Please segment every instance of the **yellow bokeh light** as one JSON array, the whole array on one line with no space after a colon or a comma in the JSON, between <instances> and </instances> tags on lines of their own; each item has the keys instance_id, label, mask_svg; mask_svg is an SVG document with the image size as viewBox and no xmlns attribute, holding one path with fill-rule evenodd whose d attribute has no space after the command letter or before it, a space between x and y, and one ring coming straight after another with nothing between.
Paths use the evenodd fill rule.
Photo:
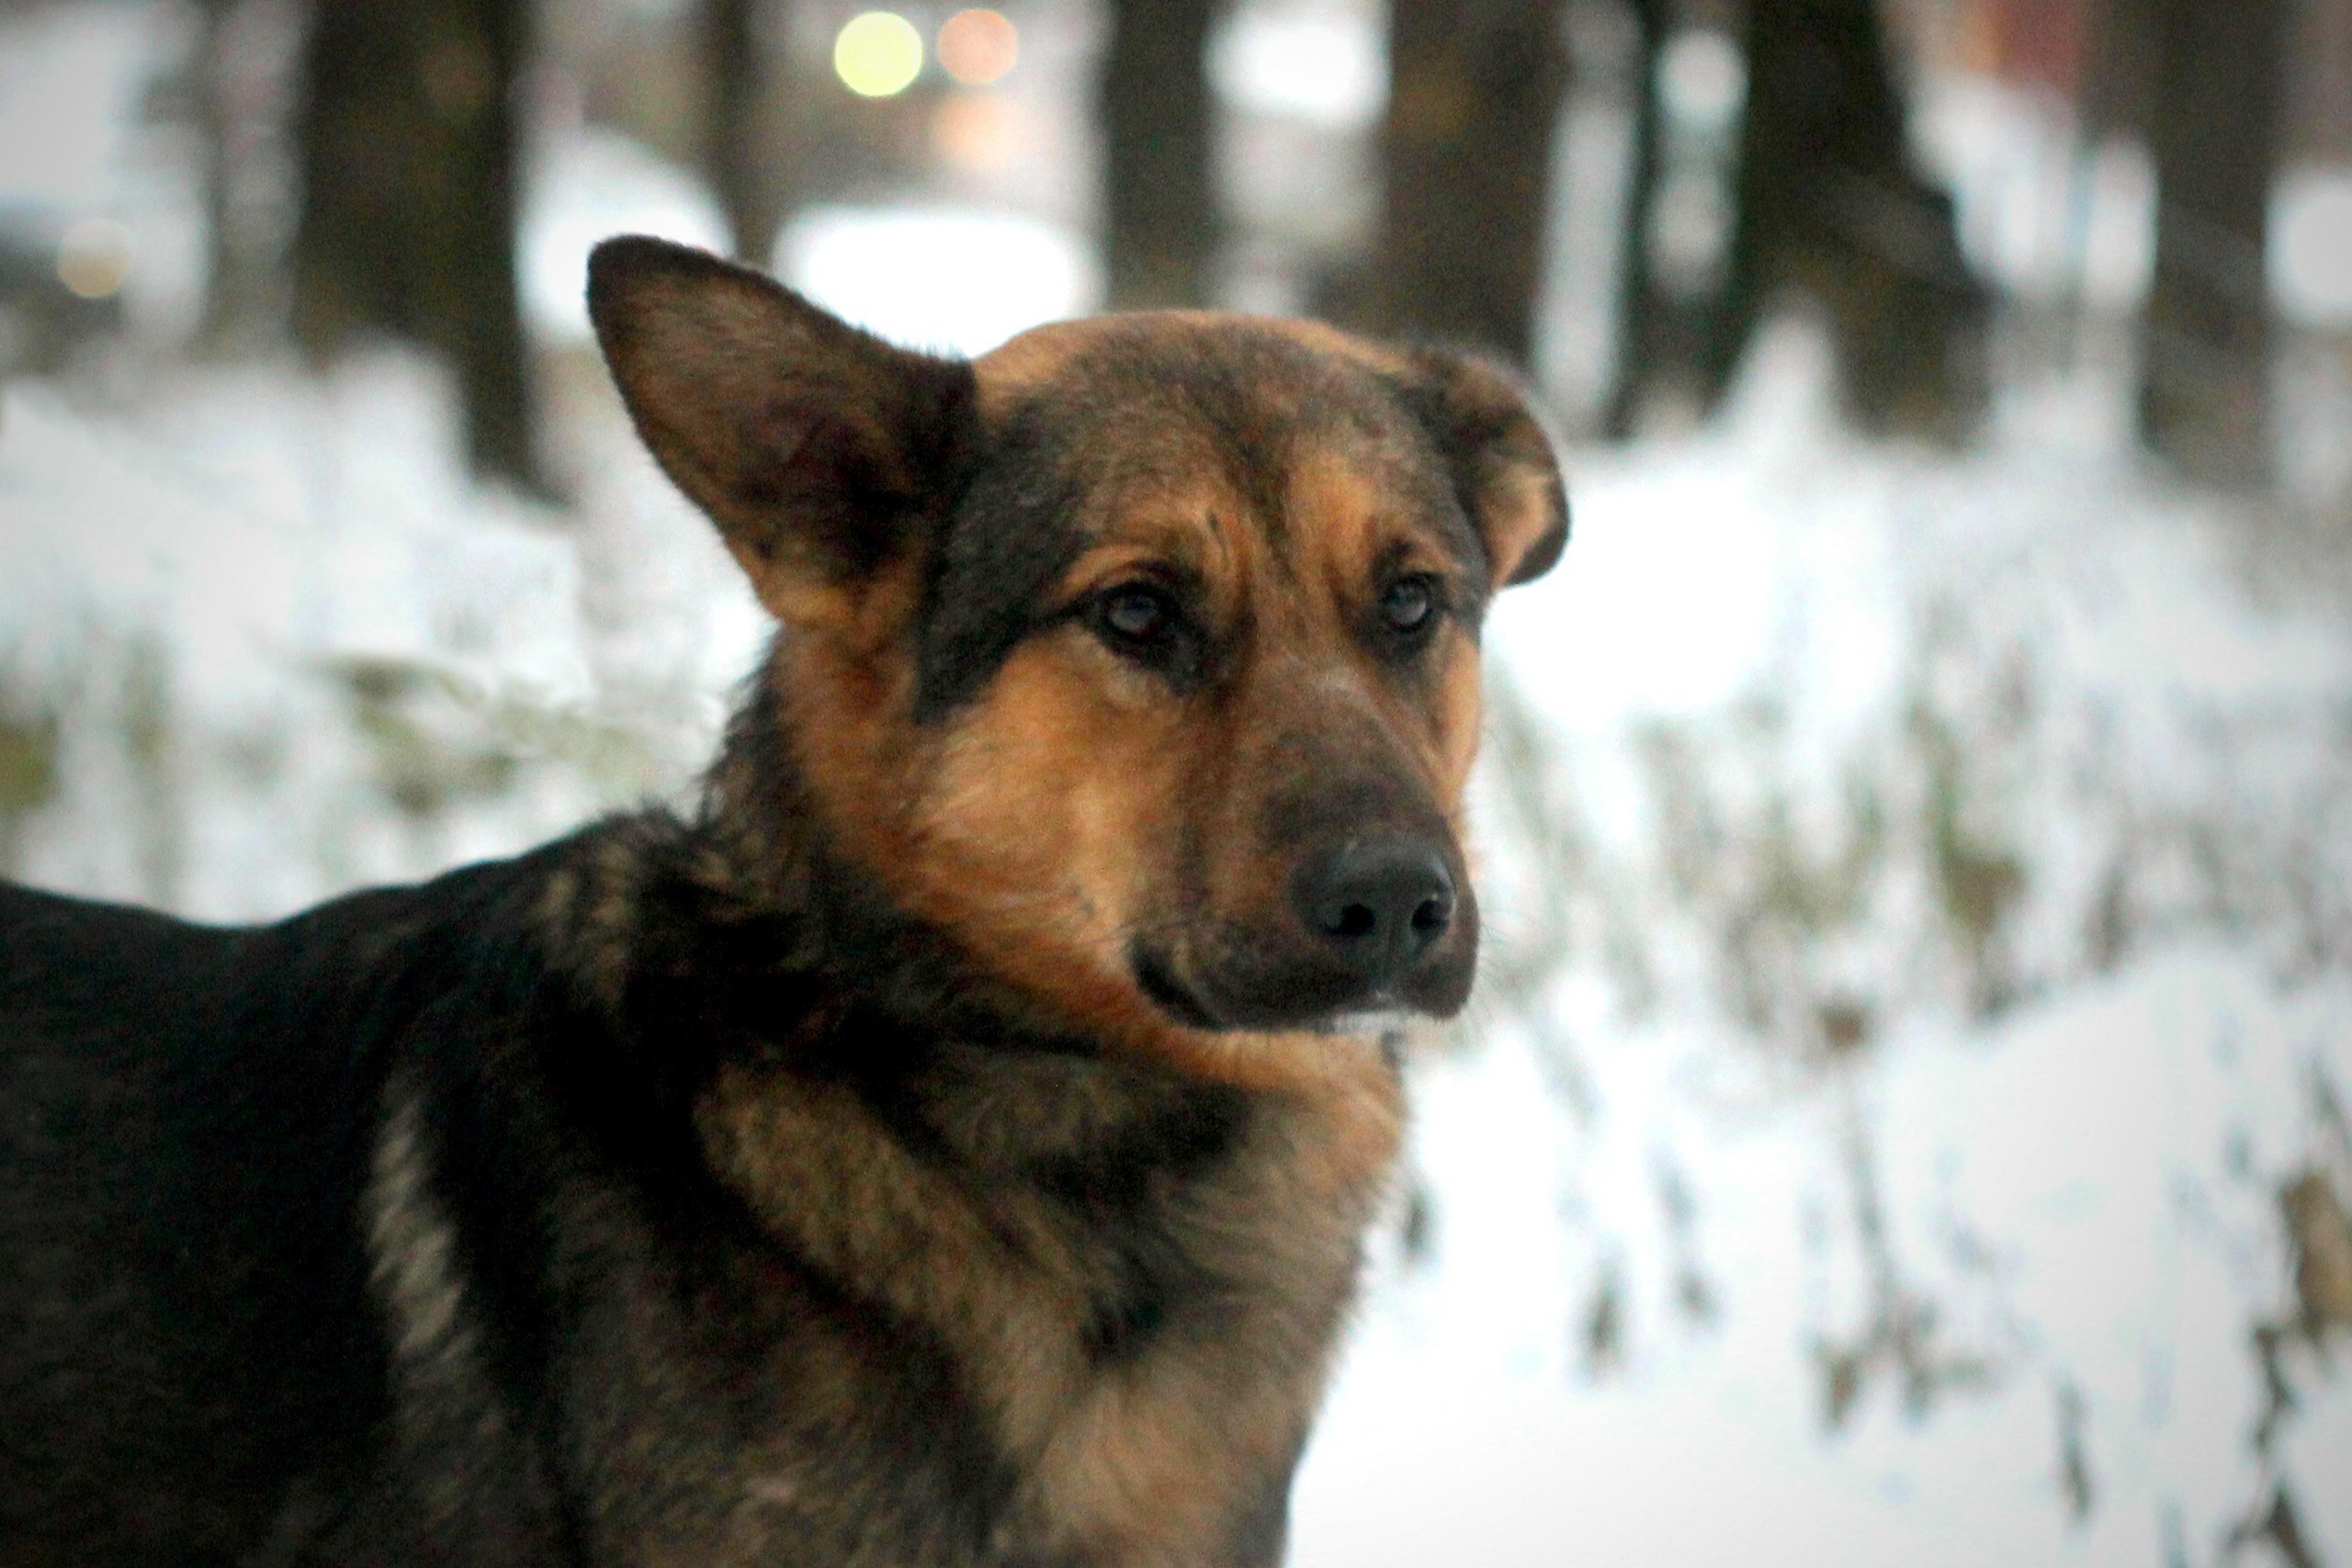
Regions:
<instances>
[{"instance_id":1,"label":"yellow bokeh light","mask_svg":"<svg viewBox=\"0 0 2352 1568\"><path fill-rule=\"evenodd\" d=\"M862 13L845 24L837 37L833 53L834 67L841 80L853 91L867 98L896 96L914 82L922 68L923 48L920 33L906 18L886 10Z\"/></svg>"},{"instance_id":2,"label":"yellow bokeh light","mask_svg":"<svg viewBox=\"0 0 2352 1568\"><path fill-rule=\"evenodd\" d=\"M985 85L1000 80L1012 70L1018 59L1018 33L1012 22L994 10L975 8L957 12L942 26L936 40L936 52L942 67L957 82L968 85Z\"/></svg>"},{"instance_id":3,"label":"yellow bokeh light","mask_svg":"<svg viewBox=\"0 0 2352 1568\"><path fill-rule=\"evenodd\" d=\"M124 226L109 218L87 218L71 224L60 240L55 268L60 281L77 297L92 299L107 299L119 291L130 276L132 257L130 235Z\"/></svg>"}]
</instances>

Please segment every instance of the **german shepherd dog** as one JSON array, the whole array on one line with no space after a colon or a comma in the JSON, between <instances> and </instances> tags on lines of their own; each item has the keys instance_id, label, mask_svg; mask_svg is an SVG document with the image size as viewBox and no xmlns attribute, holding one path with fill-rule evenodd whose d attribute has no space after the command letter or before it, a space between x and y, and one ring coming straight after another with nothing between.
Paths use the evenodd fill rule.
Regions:
<instances>
[{"instance_id":1,"label":"german shepherd dog","mask_svg":"<svg viewBox=\"0 0 2352 1568\"><path fill-rule=\"evenodd\" d=\"M609 367L645 445L718 529L780 628L690 818L652 809L606 819L520 858L341 898L275 926L224 930L19 889L0 890L0 1564L767 1564L810 1568L1238 1568L1281 1561L1290 1483L1400 1134L1398 1076L1366 1017L1456 1012L1471 987L1478 928L1458 829L1479 722L1477 631L1493 592L1546 570L1567 534L1554 453L1510 381L1472 359L1376 346L1325 327L1200 313L1136 314L1042 327L970 362L899 350L763 277L673 244L629 237L594 253L588 299Z\"/></svg>"}]
</instances>

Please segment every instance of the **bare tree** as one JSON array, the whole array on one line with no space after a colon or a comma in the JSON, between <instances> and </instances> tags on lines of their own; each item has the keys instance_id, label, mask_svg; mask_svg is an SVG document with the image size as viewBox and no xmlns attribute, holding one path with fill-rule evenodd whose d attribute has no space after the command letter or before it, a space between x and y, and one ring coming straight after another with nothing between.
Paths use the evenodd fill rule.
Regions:
<instances>
[{"instance_id":1,"label":"bare tree","mask_svg":"<svg viewBox=\"0 0 2352 1568\"><path fill-rule=\"evenodd\" d=\"M1105 141L1105 218L1110 302L1118 309L1199 305L1210 296L1219 232L1214 185L1211 107L1204 51L1216 8L1213 0L1114 0L1110 7L1112 30L1101 81L1101 111Z\"/></svg>"},{"instance_id":2,"label":"bare tree","mask_svg":"<svg viewBox=\"0 0 2352 1568\"><path fill-rule=\"evenodd\" d=\"M1640 400L1655 346L1657 303L1651 245L1664 154L1664 126L1659 73L1669 18L1668 0L1629 0L1628 9L1634 26L1633 131L1626 195L1620 219L1617 279L1617 361L1601 420L1604 434L1620 441L1633 434Z\"/></svg>"},{"instance_id":3,"label":"bare tree","mask_svg":"<svg viewBox=\"0 0 2352 1568\"><path fill-rule=\"evenodd\" d=\"M759 0L706 0L701 17L702 74L706 96L703 149L705 169L725 215L735 256L752 265L764 265L777 216L764 172L761 131L765 75L759 28Z\"/></svg>"},{"instance_id":4,"label":"bare tree","mask_svg":"<svg viewBox=\"0 0 2352 1568\"><path fill-rule=\"evenodd\" d=\"M1374 286L1381 327L1479 345L1525 367L1532 361L1554 130L1569 72L1560 0L1394 0L1390 13L1391 96L1383 131L1385 182Z\"/></svg>"},{"instance_id":5,"label":"bare tree","mask_svg":"<svg viewBox=\"0 0 2352 1568\"><path fill-rule=\"evenodd\" d=\"M301 192L295 255L297 334L314 355L329 356L366 333L401 335L440 352L457 369L469 459L475 471L544 489L535 448L535 407L516 287L514 254L518 82L528 45L529 0L422 0L397 6L376 0L319 0L313 10L300 123Z\"/></svg>"},{"instance_id":6,"label":"bare tree","mask_svg":"<svg viewBox=\"0 0 2352 1568\"><path fill-rule=\"evenodd\" d=\"M2142 435L2148 446L2202 479L2225 483L2260 483L2269 472L2268 343L2266 228L2270 178L2279 150L2286 40L2292 12L2290 0L2150 0L2155 58L2149 134L2158 191L2154 272L2147 306L2140 404Z\"/></svg>"},{"instance_id":7,"label":"bare tree","mask_svg":"<svg viewBox=\"0 0 2352 1568\"><path fill-rule=\"evenodd\" d=\"M1715 398L1726 388L1770 296L1792 283L1815 294L1831 313L1848 411L1867 426L1956 433L1973 423L1985 399L1986 296L1961 255L1951 195L1918 171L1908 149L1905 106L1891 67L1878 0L1748 0L1747 30L1747 81L1728 271L1706 355L1705 380Z\"/></svg>"},{"instance_id":8,"label":"bare tree","mask_svg":"<svg viewBox=\"0 0 2352 1568\"><path fill-rule=\"evenodd\" d=\"M201 178L208 242L208 286L201 341L212 350L235 349L263 336L281 319L279 249L258 211L273 206L267 143L283 129L277 121L297 24L292 6L276 0L201 0L202 30L190 71L194 115L202 159Z\"/></svg>"}]
</instances>

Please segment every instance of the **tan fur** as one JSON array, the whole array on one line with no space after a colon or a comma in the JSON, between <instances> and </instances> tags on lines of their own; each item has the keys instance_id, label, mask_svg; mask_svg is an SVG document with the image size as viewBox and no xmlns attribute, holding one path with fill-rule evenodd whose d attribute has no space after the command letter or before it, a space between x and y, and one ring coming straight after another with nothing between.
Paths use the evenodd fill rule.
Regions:
<instances>
[{"instance_id":1,"label":"tan fur","mask_svg":"<svg viewBox=\"0 0 2352 1568\"><path fill-rule=\"evenodd\" d=\"M453 1254L456 1235L429 1192L429 1156L421 1145L418 1110L413 1090L397 1085L375 1148L368 1205L371 1250L379 1261L373 1282L387 1305L394 1331L394 1353L401 1361L422 1371L440 1358L462 1359L471 1354L471 1329L463 1320L464 1298Z\"/></svg>"},{"instance_id":2,"label":"tan fur","mask_svg":"<svg viewBox=\"0 0 2352 1568\"><path fill-rule=\"evenodd\" d=\"M434 1193L431 1174L436 1155L428 1145L416 1087L396 1077L387 1090L388 1106L373 1148L366 1205L369 1249L375 1263L370 1282L392 1333L391 1376L400 1393L395 1442L419 1455L499 1438L505 1422L502 1408L483 1393L483 1352L476 1310L465 1291L454 1225ZM404 1503L435 1523L467 1518L477 1494L494 1489L503 1477L422 1465L432 1478Z\"/></svg>"},{"instance_id":3,"label":"tan fur","mask_svg":"<svg viewBox=\"0 0 2352 1568\"><path fill-rule=\"evenodd\" d=\"M716 1166L760 1202L764 1222L825 1268L885 1284L892 1309L937 1333L971 1371L1001 1446L1028 1474L1012 1526L1023 1548L1107 1562L1212 1568L1196 1546L1247 1501L1246 1490L1296 1447L1323 1378L1325 1324L1352 1283L1357 1237L1385 1179L1402 1129L1395 1077L1368 1043L1316 1040L1322 1069L1284 1089L1250 1145L1184 1204L1184 1230L1230 1279L1238 1317L1218 1340L1181 1339L1134 1363L1094 1368L1078 1349L1089 1302L1106 1266L1052 1209L1017 1183L977 1190L910 1158L852 1097L737 1071L724 1076L703 1109L703 1132ZM1083 1085L1024 1082L1016 1116L1031 1126L1066 1117L1075 1133L1127 1109ZM957 1153L989 1159L989 1117L973 1116ZM755 1483L769 1502L789 1499L790 1483L767 1475Z\"/></svg>"},{"instance_id":4,"label":"tan fur","mask_svg":"<svg viewBox=\"0 0 2352 1568\"><path fill-rule=\"evenodd\" d=\"M1001 975L1132 1049L1168 1057L1221 1082L1290 1084L1323 1046L1285 1045L1281 1037L1222 1037L1173 1027L1133 988L1123 953L1141 895L1166 871L1167 823L1248 808L1255 797L1233 784L1291 765L1279 752L1286 714L1339 708L1369 736L1403 741L1453 822L1477 737L1475 649L1459 630L1448 630L1446 699L1421 712L1383 688L1351 626L1377 560L1393 550L1407 567L1439 566L1426 540L1385 513L1377 452L1353 454L1306 450L1289 482L1292 525L1315 541L1317 568L1303 583L1278 572L1241 498L1202 481L1200 458L1144 468L1188 476L1185 489L1140 485L1096 498L1105 543L1076 562L1062 588L1068 601L1120 578L1136 559L1175 559L1203 572L1219 614L1250 620L1260 634L1246 693L1213 724L1160 700L1152 685L1075 626L1024 647L1009 660L982 699L941 735L915 735L899 717L911 700L911 663L890 629L911 604L904 590L887 584L847 636L830 619L792 641L784 685L809 717L791 726L810 781L854 860L884 881L902 903L958 931ZM1211 865L1212 891L1252 906L1281 897L1238 819L1208 835L1233 849ZM1091 322L1027 337L1022 374L1041 376ZM1161 444L1182 450L1183 435L1162 433Z\"/></svg>"}]
</instances>

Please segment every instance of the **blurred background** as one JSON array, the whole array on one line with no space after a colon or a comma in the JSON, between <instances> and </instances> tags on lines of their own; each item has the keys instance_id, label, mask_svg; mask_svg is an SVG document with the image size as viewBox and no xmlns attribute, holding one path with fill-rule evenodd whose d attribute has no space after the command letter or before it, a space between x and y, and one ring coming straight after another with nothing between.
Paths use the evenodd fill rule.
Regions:
<instances>
[{"instance_id":1,"label":"blurred background","mask_svg":"<svg viewBox=\"0 0 2352 1568\"><path fill-rule=\"evenodd\" d=\"M788 0L0 0L0 874L218 919L268 919L340 889L514 851L618 803L684 797L765 630L721 551L637 449L595 359L580 296L587 247L612 231L655 231L747 258L899 341L975 352L1033 322L1109 307L1216 303L1477 346L1524 371L1566 439L1577 534L1559 571L1499 604L1487 637L1494 708L1476 804L1492 935L1471 1016L1416 1054L1414 1147L1297 1496L1295 1564L2352 1564L2352 0L1009 0L1002 10Z\"/></svg>"}]
</instances>

